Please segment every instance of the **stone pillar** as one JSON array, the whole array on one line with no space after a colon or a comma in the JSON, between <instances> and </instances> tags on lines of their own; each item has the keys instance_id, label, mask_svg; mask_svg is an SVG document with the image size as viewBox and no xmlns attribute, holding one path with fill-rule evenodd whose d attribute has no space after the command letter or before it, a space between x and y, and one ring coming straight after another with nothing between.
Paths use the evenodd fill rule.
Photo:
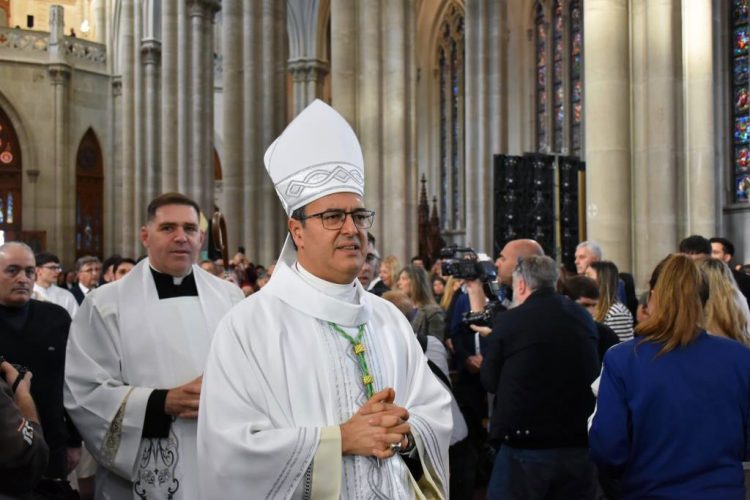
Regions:
<instances>
[{"instance_id":1,"label":"stone pillar","mask_svg":"<svg viewBox=\"0 0 750 500\"><path fill-rule=\"evenodd\" d=\"M687 191L685 199L685 211L688 215L686 234L701 234L710 238L717 230L717 210L715 196L715 181L724 177L724 169L719 169L720 174L716 174L714 167L713 104L712 13L710 0L692 0L688 2L682 1L682 60L684 92L683 93L685 157L685 177L687 181Z\"/></svg>"},{"instance_id":2,"label":"stone pillar","mask_svg":"<svg viewBox=\"0 0 750 500\"><path fill-rule=\"evenodd\" d=\"M506 31L505 5L491 0L479 0L467 3L465 39L465 177L464 199L465 205L466 243L491 254L496 250L492 248L493 181L492 158L494 154L507 153L507 140L504 131L507 121L507 83L502 72L507 44Z\"/></svg>"},{"instance_id":3,"label":"stone pillar","mask_svg":"<svg viewBox=\"0 0 750 500\"><path fill-rule=\"evenodd\" d=\"M383 6L383 17L380 29L384 35L382 41L382 83L383 87L382 104L383 127L381 183L384 189L379 210L381 219L386 225L387 231L378 235L383 247L406 262L415 250L417 199L414 195L416 182L416 165L413 148L414 138L413 122L414 98L414 44L409 44L407 36L416 29L410 22L414 20L411 14L412 2L405 0L387 0Z\"/></svg>"},{"instance_id":4,"label":"stone pillar","mask_svg":"<svg viewBox=\"0 0 750 500\"><path fill-rule=\"evenodd\" d=\"M178 169L178 128L178 83L178 13L177 0L162 0L162 30L161 53L161 170L161 188L163 192L178 191L177 173Z\"/></svg>"},{"instance_id":5,"label":"stone pillar","mask_svg":"<svg viewBox=\"0 0 750 500\"><path fill-rule=\"evenodd\" d=\"M133 24L134 0L123 0L121 6L120 36L121 78L122 96L120 100L122 106L121 110L122 136L121 142L122 192L121 226L122 230L122 254L127 255L138 255L140 250L136 245L137 241L136 236L136 210L134 192L134 169L136 156L134 147L135 137L135 125L134 59L134 37Z\"/></svg>"},{"instance_id":6,"label":"stone pillar","mask_svg":"<svg viewBox=\"0 0 750 500\"><path fill-rule=\"evenodd\" d=\"M205 112L205 87L206 83L203 52L204 46L203 34L206 11L204 3L200 0L193 0L189 3L190 49L190 71L191 91L189 96L190 106L189 138L190 142L188 169L188 190L186 194L198 202L204 212L207 208L206 198L202 184L203 155L206 147L203 120Z\"/></svg>"},{"instance_id":7,"label":"stone pillar","mask_svg":"<svg viewBox=\"0 0 750 500\"><path fill-rule=\"evenodd\" d=\"M177 165L175 169L177 176L177 190L186 195L191 196L191 191L189 183L190 155L191 111L190 107L191 91L192 86L190 76L191 61L190 52L191 28L189 24L187 1L177 0L177 80Z\"/></svg>"},{"instance_id":8,"label":"stone pillar","mask_svg":"<svg viewBox=\"0 0 750 500\"><path fill-rule=\"evenodd\" d=\"M74 233L72 203L71 191L75 192L74 173L70 173L69 142L69 97L70 67L65 60L64 33L64 12L62 6L54 5L50 7L49 31L50 30L48 75L53 89L53 123L52 160L54 168L54 205L56 209L54 225L49 243L51 247L56 249L62 262L72 261L75 255L74 242L71 246L71 232Z\"/></svg>"},{"instance_id":9,"label":"stone pillar","mask_svg":"<svg viewBox=\"0 0 750 500\"><path fill-rule=\"evenodd\" d=\"M242 47L243 32L242 27L242 0L224 0L222 7L223 28L222 33L223 73L223 90L222 97L224 101L222 108L224 156L222 160L223 176L223 187L225 195L225 204L222 208L227 220L228 238L229 249L234 249L245 242L242 237L242 226L247 223L242 216L243 181L242 173L243 143L242 136L243 132L242 109L242 80L243 76L242 63L243 56Z\"/></svg>"},{"instance_id":10,"label":"stone pillar","mask_svg":"<svg viewBox=\"0 0 750 500\"><path fill-rule=\"evenodd\" d=\"M139 208L145 211L145 206L161 192L161 164L160 139L159 135L160 129L160 68L161 42L152 38L143 40L141 47L141 51L144 74L145 100L145 121L144 125L145 139L144 143L145 151L145 196L142 201L143 206Z\"/></svg>"},{"instance_id":11,"label":"stone pillar","mask_svg":"<svg viewBox=\"0 0 750 500\"><path fill-rule=\"evenodd\" d=\"M203 47L201 53L203 57L204 85L203 89L204 113L200 120L203 126L203 141L204 147L201 157L201 202L207 218L211 219L215 206L214 144L214 135L215 131L214 120L214 72L215 68L214 57L214 35L215 17L221 6L217 0L205 1L205 12L202 37Z\"/></svg>"},{"instance_id":12,"label":"stone pillar","mask_svg":"<svg viewBox=\"0 0 750 500\"><path fill-rule=\"evenodd\" d=\"M107 191L104 202L106 221L104 228L105 234L105 241L109 242L109 246L105 246L105 253L110 255L122 251L122 232L120 228L122 221L122 215L121 210L123 206L122 195L122 182L121 153L122 149L121 140L122 133L119 125L121 121L122 107L121 101L122 95L122 83L120 75L112 77L112 92L110 108L112 115L110 133L110 137L112 137L110 175L105 176L105 184Z\"/></svg>"},{"instance_id":13,"label":"stone pillar","mask_svg":"<svg viewBox=\"0 0 750 500\"><path fill-rule=\"evenodd\" d=\"M146 162L146 151L145 147L147 128L145 113L146 104L144 82L144 69L142 61L142 40L144 36L144 11L147 2L137 1L134 5L133 26L133 45L132 49L133 57L133 93L134 115L133 119L134 129L134 141L132 145L134 149L134 156L133 202L135 239L137 240L139 234L137 230L145 219L147 167ZM135 248L138 249L138 243L134 242Z\"/></svg>"},{"instance_id":14,"label":"stone pillar","mask_svg":"<svg viewBox=\"0 0 750 500\"><path fill-rule=\"evenodd\" d=\"M92 7L94 14L93 18L94 20L94 41L102 44L107 43L107 24L105 0L93 0Z\"/></svg>"},{"instance_id":15,"label":"stone pillar","mask_svg":"<svg viewBox=\"0 0 750 500\"><path fill-rule=\"evenodd\" d=\"M260 250L262 245L257 218L260 193L265 189L262 142L260 138L262 123L258 118L261 89L259 74L263 69L260 59L259 48L263 41L260 27L261 7L260 2L243 2L242 67L242 144L242 221L241 242L247 245L246 249L254 262L267 262L260 259ZM225 52L225 58L229 55Z\"/></svg>"},{"instance_id":16,"label":"stone pillar","mask_svg":"<svg viewBox=\"0 0 750 500\"><path fill-rule=\"evenodd\" d=\"M628 0L587 0L584 4L584 48L586 56L585 72L586 92L585 121L586 125L585 134L587 173L586 182L588 237L601 243L607 258L617 263L621 271L632 271L630 143L630 99L612 96L630 96L629 65L629 23Z\"/></svg>"},{"instance_id":17,"label":"stone pillar","mask_svg":"<svg viewBox=\"0 0 750 500\"><path fill-rule=\"evenodd\" d=\"M332 106L347 119L352 126L356 126L358 122L356 111L357 82L356 63L357 16L356 9L356 3L349 0L331 0L331 69Z\"/></svg>"}]
</instances>

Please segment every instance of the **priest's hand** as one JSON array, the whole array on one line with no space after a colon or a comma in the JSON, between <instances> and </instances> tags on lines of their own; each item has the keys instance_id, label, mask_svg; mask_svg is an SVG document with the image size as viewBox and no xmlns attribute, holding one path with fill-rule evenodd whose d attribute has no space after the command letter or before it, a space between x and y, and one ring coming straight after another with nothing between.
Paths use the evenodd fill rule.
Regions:
<instances>
[{"instance_id":1,"label":"priest's hand","mask_svg":"<svg viewBox=\"0 0 750 500\"><path fill-rule=\"evenodd\" d=\"M178 418L195 419L198 415L199 404L202 381L202 375L195 379L181 386L168 390L165 402L165 413Z\"/></svg>"},{"instance_id":2,"label":"priest's hand","mask_svg":"<svg viewBox=\"0 0 750 500\"><path fill-rule=\"evenodd\" d=\"M406 409L393 404L396 392L389 388L375 394L348 421L340 425L342 444L342 455L374 456L378 458L388 458L396 454L391 448L391 444L402 443L406 434L412 430L407 422L409 415Z\"/></svg>"}]
</instances>

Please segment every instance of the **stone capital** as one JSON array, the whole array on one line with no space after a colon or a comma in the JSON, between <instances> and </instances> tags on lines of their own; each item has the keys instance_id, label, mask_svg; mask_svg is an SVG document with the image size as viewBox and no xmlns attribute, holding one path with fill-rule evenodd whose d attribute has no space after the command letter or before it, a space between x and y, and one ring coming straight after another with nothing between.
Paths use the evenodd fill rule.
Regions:
<instances>
[{"instance_id":1,"label":"stone capital","mask_svg":"<svg viewBox=\"0 0 750 500\"><path fill-rule=\"evenodd\" d=\"M327 62L316 59L296 59L288 61L288 70L292 73L293 81L296 82L317 82L321 81L329 71L329 65Z\"/></svg>"},{"instance_id":2,"label":"stone capital","mask_svg":"<svg viewBox=\"0 0 750 500\"><path fill-rule=\"evenodd\" d=\"M221 4L220 0L187 0L188 13L190 17L205 17L206 19L213 20L214 16L221 8Z\"/></svg>"},{"instance_id":3,"label":"stone capital","mask_svg":"<svg viewBox=\"0 0 750 500\"><path fill-rule=\"evenodd\" d=\"M120 75L117 75L112 77L112 93L114 97L118 97L121 96L122 92L122 79Z\"/></svg>"},{"instance_id":4,"label":"stone capital","mask_svg":"<svg viewBox=\"0 0 750 500\"><path fill-rule=\"evenodd\" d=\"M47 69L52 85L64 85L68 83L71 73L71 69L69 65L65 64L50 64Z\"/></svg>"},{"instance_id":5,"label":"stone capital","mask_svg":"<svg viewBox=\"0 0 750 500\"><path fill-rule=\"evenodd\" d=\"M161 59L161 42L154 39L146 39L141 41L141 52L143 65L158 65Z\"/></svg>"}]
</instances>

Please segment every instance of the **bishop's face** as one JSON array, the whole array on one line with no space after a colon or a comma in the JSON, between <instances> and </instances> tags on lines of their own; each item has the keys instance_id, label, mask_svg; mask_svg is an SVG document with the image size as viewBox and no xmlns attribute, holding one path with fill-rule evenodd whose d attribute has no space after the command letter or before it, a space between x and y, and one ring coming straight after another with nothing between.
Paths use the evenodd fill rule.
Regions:
<instances>
[{"instance_id":1,"label":"bishop's face","mask_svg":"<svg viewBox=\"0 0 750 500\"><path fill-rule=\"evenodd\" d=\"M337 229L326 229L320 217L311 217L303 222L290 218L288 225L297 248L299 262L308 271L320 278L333 283L346 284L351 283L357 276L364 263L367 251L367 230L358 228L355 224L351 216L347 215L341 228ZM348 212L364 208L362 198L354 193L334 193L309 203L305 209L305 216L335 210Z\"/></svg>"},{"instance_id":2,"label":"bishop's face","mask_svg":"<svg viewBox=\"0 0 750 500\"><path fill-rule=\"evenodd\" d=\"M147 249L150 263L157 271L177 277L186 276L192 265L196 260L203 242L204 234L199 227L199 219L196 210L190 205L173 204L160 207L156 210L155 215L141 230L141 239L143 244Z\"/></svg>"}]
</instances>

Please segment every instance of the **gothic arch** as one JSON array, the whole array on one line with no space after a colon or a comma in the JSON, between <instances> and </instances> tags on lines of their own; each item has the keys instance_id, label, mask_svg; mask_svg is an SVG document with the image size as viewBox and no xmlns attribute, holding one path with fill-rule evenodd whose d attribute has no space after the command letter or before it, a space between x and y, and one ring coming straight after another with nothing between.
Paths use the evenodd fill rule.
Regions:
<instances>
[{"instance_id":1,"label":"gothic arch","mask_svg":"<svg viewBox=\"0 0 750 500\"><path fill-rule=\"evenodd\" d=\"M80 141L76 155L76 203L75 222L76 232L75 236L76 252L76 258L86 255L93 255L103 258L103 158L100 143L93 129L89 127Z\"/></svg>"},{"instance_id":2,"label":"gothic arch","mask_svg":"<svg viewBox=\"0 0 750 500\"><path fill-rule=\"evenodd\" d=\"M438 58L438 51L443 33L443 27L448 17L454 13L465 19L465 4L463 0L445 0L438 2L420 2L417 14L417 42L416 55L418 68L417 83L417 115L424 118L417 121L417 140L418 156L420 160L419 175L425 175L427 180L427 190L430 197L437 195L441 200L441 222L447 231L462 231L465 224L463 220L464 190L463 172L464 168L464 140L455 146L458 153L461 175L455 179L458 196L458 200L445 193L445 172L441 163L444 157L442 153L440 101L441 96L440 69ZM463 103L460 112L461 118L459 122L463 125ZM464 92L465 88L462 82L461 100L465 98ZM453 185L449 179L447 191L451 191ZM459 57L464 60L463 49Z\"/></svg>"},{"instance_id":3,"label":"gothic arch","mask_svg":"<svg viewBox=\"0 0 750 500\"><path fill-rule=\"evenodd\" d=\"M23 157L22 150L18 135L10 118L2 108L0 108L0 230L4 231L20 232L22 228L22 212Z\"/></svg>"}]
</instances>

